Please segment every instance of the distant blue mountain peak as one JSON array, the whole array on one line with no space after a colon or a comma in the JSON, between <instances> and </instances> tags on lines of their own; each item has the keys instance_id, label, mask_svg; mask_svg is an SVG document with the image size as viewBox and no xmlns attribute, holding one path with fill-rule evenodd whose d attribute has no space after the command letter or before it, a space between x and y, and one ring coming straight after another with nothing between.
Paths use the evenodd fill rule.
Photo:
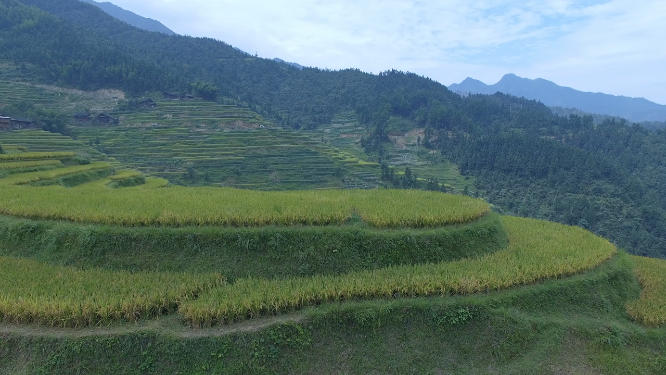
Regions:
<instances>
[{"instance_id":1,"label":"distant blue mountain peak","mask_svg":"<svg viewBox=\"0 0 666 375\"><path fill-rule=\"evenodd\" d=\"M582 92L569 87L560 86L555 83L542 78L532 79L524 78L511 73L505 75L496 84L488 85L478 80L468 77L459 84L453 84L448 87L451 91L463 94L492 94L500 92L539 101L550 107L575 108L585 112L621 117L634 122L655 121L666 121L666 106L655 103L643 98L633 98L622 96L617 96L600 93Z\"/></svg>"}]
</instances>

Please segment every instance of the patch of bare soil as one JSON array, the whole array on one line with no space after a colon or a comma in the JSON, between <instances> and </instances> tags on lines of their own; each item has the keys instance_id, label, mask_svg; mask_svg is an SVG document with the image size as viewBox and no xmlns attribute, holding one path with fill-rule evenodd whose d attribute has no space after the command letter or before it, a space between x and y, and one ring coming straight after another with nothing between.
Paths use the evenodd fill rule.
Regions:
<instances>
[{"instance_id":1,"label":"patch of bare soil","mask_svg":"<svg viewBox=\"0 0 666 375\"><path fill-rule=\"evenodd\" d=\"M419 138L424 139L424 129L415 129L413 130L401 135L399 134L390 134L389 138L393 144L396 150L402 150L406 149L407 145L413 145L417 144L417 139Z\"/></svg>"},{"instance_id":2,"label":"patch of bare soil","mask_svg":"<svg viewBox=\"0 0 666 375\"><path fill-rule=\"evenodd\" d=\"M403 135L400 136L396 135L389 135L389 138L393 144L396 150L404 150L406 147L406 137Z\"/></svg>"},{"instance_id":3,"label":"patch of bare soil","mask_svg":"<svg viewBox=\"0 0 666 375\"><path fill-rule=\"evenodd\" d=\"M239 120L228 123L222 123L220 124L220 128L226 129L237 130L249 130L261 128L265 127L265 126L255 123L249 123Z\"/></svg>"},{"instance_id":4,"label":"patch of bare soil","mask_svg":"<svg viewBox=\"0 0 666 375\"><path fill-rule=\"evenodd\" d=\"M38 84L33 84L22 82L16 82L18 83L40 88L54 92L63 93L73 95L78 95L86 97L93 99L103 100L108 99L125 99L125 94L122 90L114 89L102 89L95 91L86 91L75 89L58 87L58 86Z\"/></svg>"}]
</instances>

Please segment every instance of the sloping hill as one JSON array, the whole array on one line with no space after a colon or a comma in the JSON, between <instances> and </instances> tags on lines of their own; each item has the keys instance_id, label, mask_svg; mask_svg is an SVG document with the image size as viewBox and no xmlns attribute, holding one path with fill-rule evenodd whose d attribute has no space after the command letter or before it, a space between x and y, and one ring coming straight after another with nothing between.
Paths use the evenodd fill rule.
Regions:
<instances>
[{"instance_id":1,"label":"sloping hill","mask_svg":"<svg viewBox=\"0 0 666 375\"><path fill-rule=\"evenodd\" d=\"M453 84L448 87L452 91L491 95L498 92L540 101L548 106L555 107L576 108L585 112L622 117L634 122L655 121L666 121L666 105L661 105L642 98L633 98L622 96L617 96L600 93L583 92L567 87L560 86L550 81L539 79L532 80L507 73L497 84L489 85L471 78L467 78L459 84Z\"/></svg>"}]
</instances>

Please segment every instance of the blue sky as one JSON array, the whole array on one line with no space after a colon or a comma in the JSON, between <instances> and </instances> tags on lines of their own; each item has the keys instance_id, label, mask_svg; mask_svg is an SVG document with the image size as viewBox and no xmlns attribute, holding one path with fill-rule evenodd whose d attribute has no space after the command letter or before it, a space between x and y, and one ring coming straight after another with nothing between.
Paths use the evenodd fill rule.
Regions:
<instances>
[{"instance_id":1,"label":"blue sky","mask_svg":"<svg viewBox=\"0 0 666 375\"><path fill-rule=\"evenodd\" d=\"M600 1L546 0L479 0L406 1L402 0L294 0L288 1L186 0L110 0L115 4L143 16L159 20L177 33L219 39L250 53L269 58L277 57L304 65L333 69L355 68L374 73L391 69L414 72L434 79L446 85L459 82L469 76L492 85L508 72L527 78L542 78L580 90L644 98L666 105L666 0L606 0Z\"/></svg>"}]
</instances>

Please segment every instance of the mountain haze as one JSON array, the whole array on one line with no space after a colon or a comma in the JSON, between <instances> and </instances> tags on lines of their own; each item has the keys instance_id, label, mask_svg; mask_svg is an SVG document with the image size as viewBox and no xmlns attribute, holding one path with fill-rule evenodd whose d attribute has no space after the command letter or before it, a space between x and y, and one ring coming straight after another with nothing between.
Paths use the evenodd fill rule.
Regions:
<instances>
[{"instance_id":1,"label":"mountain haze","mask_svg":"<svg viewBox=\"0 0 666 375\"><path fill-rule=\"evenodd\" d=\"M661 105L642 98L634 98L622 96L617 96L600 93L583 92L567 87L560 86L550 81L543 79L529 79L520 77L513 74L506 74L497 84L489 85L472 78L467 78L459 84L450 84L449 89L455 92L467 92L477 94L492 94L499 92L540 101L548 106L554 107L575 108L587 112L622 117L634 122L655 121L666 121L666 105Z\"/></svg>"},{"instance_id":2,"label":"mountain haze","mask_svg":"<svg viewBox=\"0 0 666 375\"><path fill-rule=\"evenodd\" d=\"M152 19L143 17L132 12L124 9L109 2L97 2L93 0L80 0L80 1L94 5L98 7L115 18L138 28L149 31L159 32L168 35L174 35L175 33L160 22Z\"/></svg>"}]
</instances>

